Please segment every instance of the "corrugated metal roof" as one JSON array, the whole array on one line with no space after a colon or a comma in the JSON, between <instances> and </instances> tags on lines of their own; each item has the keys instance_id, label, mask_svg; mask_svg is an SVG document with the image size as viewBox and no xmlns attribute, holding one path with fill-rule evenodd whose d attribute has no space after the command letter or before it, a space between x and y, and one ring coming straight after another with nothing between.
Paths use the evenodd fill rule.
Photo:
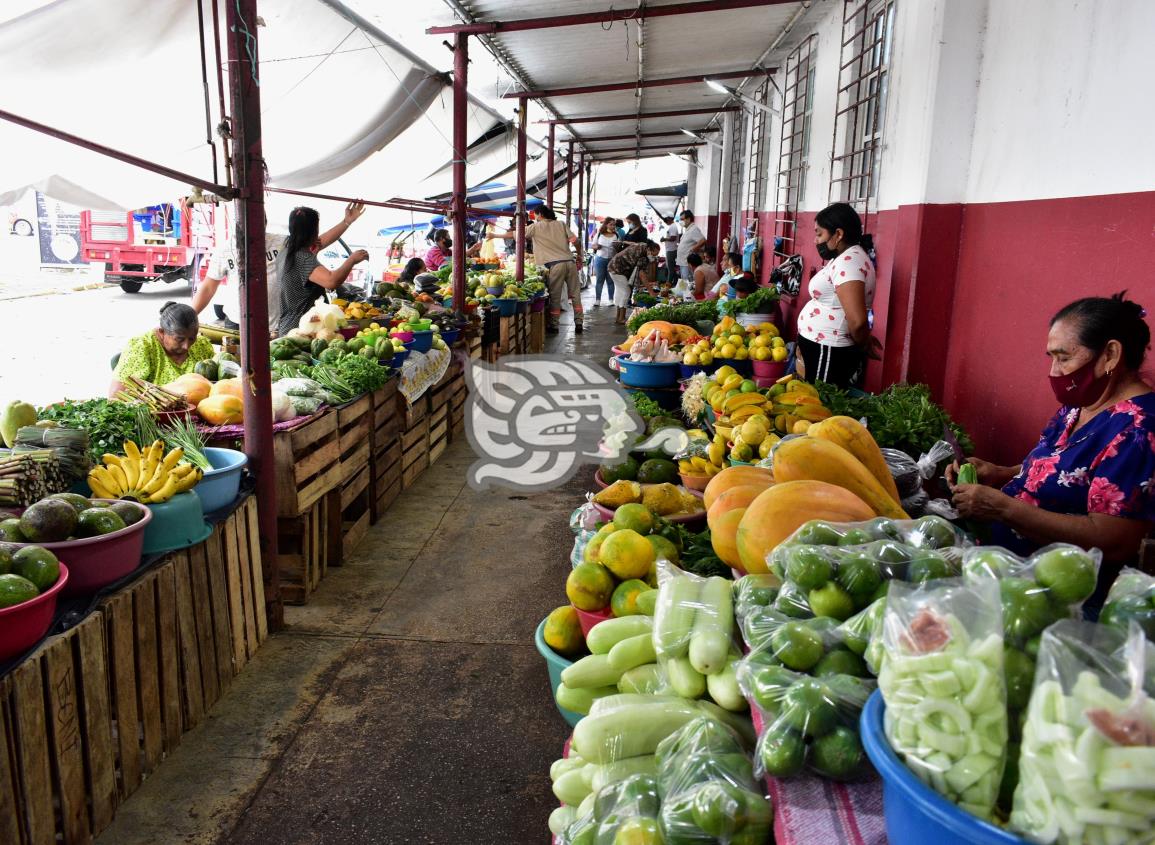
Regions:
<instances>
[{"instance_id":1,"label":"corrugated metal roof","mask_svg":"<svg viewBox=\"0 0 1155 845\"><path fill-rule=\"evenodd\" d=\"M800 9L802 2L788 2L765 6L666 16L643 20L639 50L639 27L636 21L570 26L490 34L492 42L509 57L534 90L540 90L633 81L640 75L647 80L752 69ZM701 83L546 98L546 102L564 119L700 108L722 108L730 98ZM608 11L606 0L468 0L460 3L475 21L506 21ZM701 115L579 123L572 127L580 139L638 131L645 132L704 128L714 115ZM686 0L649 0L648 7L675 5ZM667 139L642 139L643 146L677 142L673 136ZM457 22L448 5L441 23ZM558 126L560 140L571 137L566 126ZM626 146L620 140L611 146Z\"/></svg>"}]
</instances>

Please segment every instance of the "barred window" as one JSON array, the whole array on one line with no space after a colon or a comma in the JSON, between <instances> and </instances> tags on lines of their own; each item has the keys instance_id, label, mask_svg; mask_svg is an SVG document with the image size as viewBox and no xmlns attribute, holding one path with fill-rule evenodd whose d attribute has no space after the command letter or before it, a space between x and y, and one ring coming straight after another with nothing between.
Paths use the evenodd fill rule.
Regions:
<instances>
[{"instance_id":1,"label":"barred window","mask_svg":"<svg viewBox=\"0 0 1155 845\"><path fill-rule=\"evenodd\" d=\"M808 156L813 98L817 35L810 35L787 56L783 90L782 134L780 140L773 250L774 265L795 252L795 222L800 202L805 190L805 183L809 164Z\"/></svg>"}]
</instances>

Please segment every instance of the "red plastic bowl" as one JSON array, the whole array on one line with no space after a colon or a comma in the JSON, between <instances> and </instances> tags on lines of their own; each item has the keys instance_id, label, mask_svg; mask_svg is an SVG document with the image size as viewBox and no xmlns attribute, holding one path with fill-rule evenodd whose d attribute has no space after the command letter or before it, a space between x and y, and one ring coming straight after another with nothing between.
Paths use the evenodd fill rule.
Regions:
<instances>
[{"instance_id":1,"label":"red plastic bowl","mask_svg":"<svg viewBox=\"0 0 1155 845\"><path fill-rule=\"evenodd\" d=\"M678 523L691 524L705 521L706 517L706 510L695 513L664 517L671 523ZM604 517L606 521L612 521L615 510L594 502L595 509ZM703 498L703 493L692 489L688 491L699 499Z\"/></svg>"},{"instance_id":2,"label":"red plastic bowl","mask_svg":"<svg viewBox=\"0 0 1155 845\"><path fill-rule=\"evenodd\" d=\"M775 361L767 360L765 361L753 360L753 373L756 377L766 379L776 379L780 378L786 374L787 361Z\"/></svg>"},{"instance_id":3,"label":"red plastic bowl","mask_svg":"<svg viewBox=\"0 0 1155 845\"><path fill-rule=\"evenodd\" d=\"M175 421L179 419L186 420L192 420L197 406L187 402L185 410L169 411L162 411L155 414L159 426L171 425Z\"/></svg>"},{"instance_id":4,"label":"red plastic bowl","mask_svg":"<svg viewBox=\"0 0 1155 845\"><path fill-rule=\"evenodd\" d=\"M11 660L35 645L47 632L54 618L58 596L69 580L69 569L62 561L59 576L55 584L35 598L17 605L0 610L0 662Z\"/></svg>"},{"instance_id":5,"label":"red plastic bowl","mask_svg":"<svg viewBox=\"0 0 1155 845\"><path fill-rule=\"evenodd\" d=\"M575 608L579 617L579 624L582 630L583 638L588 636L591 629L601 622L614 618L611 610L607 608L600 611L596 611L590 612Z\"/></svg>"},{"instance_id":6,"label":"red plastic bowl","mask_svg":"<svg viewBox=\"0 0 1155 845\"><path fill-rule=\"evenodd\" d=\"M32 543L11 545L37 545L52 551L60 560L65 558L70 562L71 572L66 596L89 594L128 575L138 567L141 561L145 527L152 519L152 511L144 505L138 505L144 514L141 520L119 531L95 537L51 543ZM118 501L106 499L92 499L92 501Z\"/></svg>"}]
</instances>

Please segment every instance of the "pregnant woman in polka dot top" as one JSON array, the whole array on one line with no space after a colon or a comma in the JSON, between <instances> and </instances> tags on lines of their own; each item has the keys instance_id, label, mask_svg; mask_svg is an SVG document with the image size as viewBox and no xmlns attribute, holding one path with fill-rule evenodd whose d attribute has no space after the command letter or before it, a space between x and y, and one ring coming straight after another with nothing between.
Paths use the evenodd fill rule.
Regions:
<instances>
[{"instance_id":1,"label":"pregnant woman in polka dot top","mask_svg":"<svg viewBox=\"0 0 1155 845\"><path fill-rule=\"evenodd\" d=\"M804 377L812 381L823 381L843 388L859 385L867 356L876 357L879 343L871 334L867 317L875 292L875 269L867 250L870 246L870 237L863 234L861 220L853 207L845 203L835 203L816 214L815 231L816 245L820 256L826 263L811 280L809 287L810 300L801 305L798 321L798 348L804 369Z\"/></svg>"}]
</instances>

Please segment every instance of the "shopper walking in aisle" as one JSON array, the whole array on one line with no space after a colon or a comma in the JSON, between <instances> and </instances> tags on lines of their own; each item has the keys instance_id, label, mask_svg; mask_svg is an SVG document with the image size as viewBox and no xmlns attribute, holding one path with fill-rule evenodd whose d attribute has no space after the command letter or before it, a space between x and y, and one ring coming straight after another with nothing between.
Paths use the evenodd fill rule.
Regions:
<instances>
[{"instance_id":1,"label":"shopper walking in aisle","mask_svg":"<svg viewBox=\"0 0 1155 845\"><path fill-rule=\"evenodd\" d=\"M688 256L699 251L706 243L706 238L694 221L694 213L688 210L684 210L681 215L682 233L679 240L676 257L676 261L681 277L688 281L692 279L692 274L688 260Z\"/></svg>"},{"instance_id":2,"label":"shopper walking in aisle","mask_svg":"<svg viewBox=\"0 0 1155 845\"><path fill-rule=\"evenodd\" d=\"M673 216L667 216L663 218L664 225L664 232L661 243L665 256L665 261L667 281L673 281L677 271L677 253L681 231Z\"/></svg>"},{"instance_id":3,"label":"shopper walking in aisle","mask_svg":"<svg viewBox=\"0 0 1155 845\"><path fill-rule=\"evenodd\" d=\"M644 243L634 244L627 247L611 259L608 270L614 285L614 303L617 308L615 324L624 324L626 320L626 312L629 305L633 287L637 285L643 288L647 288L656 282L656 275L653 270L659 251L659 245L652 240Z\"/></svg>"},{"instance_id":4,"label":"shopper walking in aisle","mask_svg":"<svg viewBox=\"0 0 1155 845\"><path fill-rule=\"evenodd\" d=\"M811 280L809 285L810 301L801 306L798 318L798 344L804 368L803 376L811 381L820 380L845 388L859 385L868 356L878 358L881 345L871 332L868 317L875 290L875 268L868 251L872 245L871 237L863 233L861 219L853 207L845 203L835 203L820 211L815 217L815 240L818 254L826 263Z\"/></svg>"},{"instance_id":5,"label":"shopper walking in aisle","mask_svg":"<svg viewBox=\"0 0 1155 845\"><path fill-rule=\"evenodd\" d=\"M559 331L560 317L564 300L568 296L574 312L575 333L583 333L583 309L581 298L580 280L574 255L570 248L579 240L570 228L556 218L555 212L547 206L542 206L537 211L538 220L525 228L525 237L534 243L534 261L547 269L550 311L546 329L549 333L555 334ZM516 239L516 230L511 230L501 235L492 235L488 237L510 240Z\"/></svg>"},{"instance_id":6,"label":"shopper walking in aisle","mask_svg":"<svg viewBox=\"0 0 1155 845\"><path fill-rule=\"evenodd\" d=\"M616 231L613 219L607 217L601 225L591 244L594 249L592 268L595 275L595 298L594 305L598 307L601 303L603 287L608 287L608 304L613 302L615 288L613 280L609 276L608 267L614 253L614 245L617 241Z\"/></svg>"}]
</instances>

